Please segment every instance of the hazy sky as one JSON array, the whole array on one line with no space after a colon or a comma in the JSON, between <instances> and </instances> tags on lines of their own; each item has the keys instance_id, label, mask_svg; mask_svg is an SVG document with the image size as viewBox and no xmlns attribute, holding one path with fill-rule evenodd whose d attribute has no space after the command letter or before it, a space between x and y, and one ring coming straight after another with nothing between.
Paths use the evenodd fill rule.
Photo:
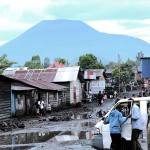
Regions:
<instances>
[{"instance_id":1,"label":"hazy sky","mask_svg":"<svg viewBox=\"0 0 150 150\"><path fill-rule=\"evenodd\" d=\"M119 34L125 34L140 38L150 43L150 0L0 0L0 45L14 38L28 29L37 23L45 19L66 19L79 20L83 21L87 23L96 29L102 32L112 33Z\"/></svg>"}]
</instances>

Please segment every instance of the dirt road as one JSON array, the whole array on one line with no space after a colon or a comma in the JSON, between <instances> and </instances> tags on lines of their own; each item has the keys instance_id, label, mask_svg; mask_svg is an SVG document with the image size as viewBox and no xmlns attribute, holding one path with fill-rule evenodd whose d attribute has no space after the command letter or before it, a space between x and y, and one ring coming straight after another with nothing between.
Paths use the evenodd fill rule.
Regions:
<instances>
[{"instance_id":1,"label":"dirt road","mask_svg":"<svg viewBox=\"0 0 150 150\"><path fill-rule=\"evenodd\" d=\"M100 106L96 103L85 104L84 106L80 108L76 108L58 112L53 113L45 117L31 118L22 119L22 120L25 125L25 129L18 130L14 130L10 132L1 132L0 137L0 150L29 150L27 149L36 150L70 150L70 149L74 150L78 149L79 150L93 150L95 149L91 147L91 141L93 137L94 131L95 130L94 126L99 119L96 115L97 111L101 110L102 109L106 111L112 106L113 102L112 100L108 100Z\"/></svg>"}]
</instances>

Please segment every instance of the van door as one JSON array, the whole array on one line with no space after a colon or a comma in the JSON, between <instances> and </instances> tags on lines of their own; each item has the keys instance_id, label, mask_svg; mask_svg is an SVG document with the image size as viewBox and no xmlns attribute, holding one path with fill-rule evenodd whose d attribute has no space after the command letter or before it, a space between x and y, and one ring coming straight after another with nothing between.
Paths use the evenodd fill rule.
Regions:
<instances>
[{"instance_id":1,"label":"van door","mask_svg":"<svg viewBox=\"0 0 150 150\"><path fill-rule=\"evenodd\" d=\"M109 124L104 124L103 122L102 127L102 134L103 144L103 148L106 149L110 149L111 142L110 131Z\"/></svg>"}]
</instances>

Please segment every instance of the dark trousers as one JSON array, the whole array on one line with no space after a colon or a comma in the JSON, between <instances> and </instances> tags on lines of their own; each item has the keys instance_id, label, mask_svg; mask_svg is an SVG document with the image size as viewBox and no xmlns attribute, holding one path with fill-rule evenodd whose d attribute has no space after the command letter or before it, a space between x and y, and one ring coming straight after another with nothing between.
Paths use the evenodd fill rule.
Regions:
<instances>
[{"instance_id":1,"label":"dark trousers","mask_svg":"<svg viewBox=\"0 0 150 150\"><path fill-rule=\"evenodd\" d=\"M112 150L120 150L121 148L121 134L117 133L119 134L110 134L112 140L111 147Z\"/></svg>"},{"instance_id":2,"label":"dark trousers","mask_svg":"<svg viewBox=\"0 0 150 150\"><path fill-rule=\"evenodd\" d=\"M133 129L132 132L132 141L131 142L132 146L132 150L142 150L140 143L138 141L139 136L142 131L138 129Z\"/></svg>"}]
</instances>

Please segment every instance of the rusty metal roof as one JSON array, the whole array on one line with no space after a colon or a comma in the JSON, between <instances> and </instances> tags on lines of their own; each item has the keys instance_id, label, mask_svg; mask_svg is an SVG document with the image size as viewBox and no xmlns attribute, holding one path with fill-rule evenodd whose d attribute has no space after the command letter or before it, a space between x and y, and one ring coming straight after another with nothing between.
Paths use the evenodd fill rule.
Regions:
<instances>
[{"instance_id":1,"label":"rusty metal roof","mask_svg":"<svg viewBox=\"0 0 150 150\"><path fill-rule=\"evenodd\" d=\"M55 68L43 69L39 69L21 70L17 70L14 72L7 74L4 75L7 76L11 78L24 83L33 87L34 87L45 90L50 90L61 91L66 89L67 87L52 83L53 82L69 82L77 80L79 71L79 66L75 66L73 67Z\"/></svg>"},{"instance_id":2,"label":"rusty metal roof","mask_svg":"<svg viewBox=\"0 0 150 150\"><path fill-rule=\"evenodd\" d=\"M13 81L23 83L28 86L31 86L31 88L33 87L43 90L58 91L62 91L67 89L67 87L52 83L41 80L34 80L22 79L13 77L9 77L2 75L0 75L0 77L11 81L12 83L12 81L15 82Z\"/></svg>"},{"instance_id":3,"label":"rusty metal roof","mask_svg":"<svg viewBox=\"0 0 150 150\"><path fill-rule=\"evenodd\" d=\"M77 80L79 71L79 66L75 66L71 67L56 68L42 69L36 69L22 70L18 70L14 72L13 72L10 74L4 74L10 77L18 79L35 80L40 80L48 82L69 82Z\"/></svg>"},{"instance_id":4,"label":"rusty metal roof","mask_svg":"<svg viewBox=\"0 0 150 150\"><path fill-rule=\"evenodd\" d=\"M43 90L59 91L62 91L66 89L67 87L52 83L40 80L34 80L20 79L14 78L17 80L29 85Z\"/></svg>"},{"instance_id":5,"label":"rusty metal roof","mask_svg":"<svg viewBox=\"0 0 150 150\"><path fill-rule=\"evenodd\" d=\"M12 74L6 74L7 76L18 79L22 79L33 80L41 80L49 82L53 82L55 76L57 71L57 70L56 68L52 69L54 68L50 69L36 69L24 70L20 70L16 71Z\"/></svg>"}]
</instances>

